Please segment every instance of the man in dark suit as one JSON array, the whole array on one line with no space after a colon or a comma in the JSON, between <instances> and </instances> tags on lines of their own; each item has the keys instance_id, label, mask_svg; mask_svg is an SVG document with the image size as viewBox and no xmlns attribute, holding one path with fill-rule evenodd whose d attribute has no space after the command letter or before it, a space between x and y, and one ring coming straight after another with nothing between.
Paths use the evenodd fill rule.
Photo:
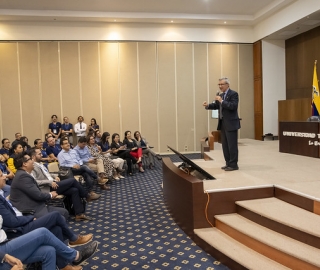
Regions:
<instances>
[{"instance_id":1,"label":"man in dark suit","mask_svg":"<svg viewBox=\"0 0 320 270\"><path fill-rule=\"evenodd\" d=\"M53 191L49 193L42 193L37 183L31 173L34 167L34 162L28 154L22 153L14 158L14 164L17 169L16 174L12 182L10 194L10 200L14 207L20 210L33 209L35 212L35 217L37 218L43 216L49 212L53 211L57 211L67 219L70 216L67 210L61 207L46 206L46 201L56 197L58 195L56 191Z\"/></svg>"},{"instance_id":2,"label":"man in dark suit","mask_svg":"<svg viewBox=\"0 0 320 270\"><path fill-rule=\"evenodd\" d=\"M219 120L217 130L221 130L221 139L224 156L226 165L221 168L227 171L239 170L238 163L238 129L240 129L240 121L237 110L238 108L239 98L238 93L234 91L229 88L229 78L221 78L218 85L221 92L221 94L216 94L215 101L209 104L205 101L203 104L207 110L219 110Z\"/></svg>"}]
</instances>

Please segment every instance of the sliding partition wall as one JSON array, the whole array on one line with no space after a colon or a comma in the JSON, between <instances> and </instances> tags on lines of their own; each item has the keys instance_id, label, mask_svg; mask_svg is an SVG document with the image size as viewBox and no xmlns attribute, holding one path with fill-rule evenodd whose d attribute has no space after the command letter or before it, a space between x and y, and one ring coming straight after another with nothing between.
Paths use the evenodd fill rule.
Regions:
<instances>
[{"instance_id":1,"label":"sliding partition wall","mask_svg":"<svg viewBox=\"0 0 320 270\"><path fill-rule=\"evenodd\" d=\"M0 43L0 136L14 140L14 133L19 132L28 137L30 144L36 138L43 138L48 126L52 114L58 115L60 122L65 115L74 123L79 115L83 115L87 124L95 117L102 130L111 133L118 132L123 139L123 133L127 130L135 131L140 130L157 152L166 153L168 145L181 151L200 151L199 141L210 130L216 130L217 120L211 118L211 114L204 110L202 103L206 100L212 101L218 89L218 77L229 76L231 81L231 88L239 92L240 98L239 112L242 119L240 138L254 138L253 101L253 60L251 44L182 43L163 42L6 42Z\"/></svg>"}]
</instances>

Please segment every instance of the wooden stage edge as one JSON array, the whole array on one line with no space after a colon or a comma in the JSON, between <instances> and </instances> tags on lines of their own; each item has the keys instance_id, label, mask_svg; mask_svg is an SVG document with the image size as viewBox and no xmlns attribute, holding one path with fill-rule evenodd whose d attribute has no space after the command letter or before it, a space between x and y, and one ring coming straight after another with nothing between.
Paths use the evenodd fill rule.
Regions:
<instances>
[{"instance_id":1,"label":"wooden stage edge","mask_svg":"<svg viewBox=\"0 0 320 270\"><path fill-rule=\"evenodd\" d=\"M238 201L274 197L319 215L320 213L320 202L315 200L311 197L305 196L290 191L278 185L265 186L247 189L233 190L228 189L217 192L207 193L204 191L203 182L195 177L187 174L175 166L169 158L163 158L163 192L166 205L175 222L179 225L186 234L195 240L194 229L207 228L211 227L210 223L215 227L215 220L214 216L223 214L236 213L237 211L235 202ZM208 202L207 215L209 222L207 222L205 209Z\"/></svg>"}]
</instances>

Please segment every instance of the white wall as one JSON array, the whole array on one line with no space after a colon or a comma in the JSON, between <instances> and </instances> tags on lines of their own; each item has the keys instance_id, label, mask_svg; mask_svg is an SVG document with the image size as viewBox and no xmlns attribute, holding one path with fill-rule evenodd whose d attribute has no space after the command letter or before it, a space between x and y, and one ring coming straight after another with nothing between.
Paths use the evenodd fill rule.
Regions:
<instances>
[{"instance_id":1,"label":"white wall","mask_svg":"<svg viewBox=\"0 0 320 270\"><path fill-rule=\"evenodd\" d=\"M125 41L173 41L210 42L253 43L253 32L252 27L223 26L203 25L167 24L117 23L83 22L79 23L73 22L8 22L2 21L0 24L0 40L68 40L83 40L104 41L108 40Z\"/></svg>"},{"instance_id":2,"label":"white wall","mask_svg":"<svg viewBox=\"0 0 320 270\"><path fill-rule=\"evenodd\" d=\"M269 133L278 134L278 100L286 100L286 85L285 62L285 41L277 40L263 40L262 43L262 48L263 92L263 134Z\"/></svg>"}]
</instances>

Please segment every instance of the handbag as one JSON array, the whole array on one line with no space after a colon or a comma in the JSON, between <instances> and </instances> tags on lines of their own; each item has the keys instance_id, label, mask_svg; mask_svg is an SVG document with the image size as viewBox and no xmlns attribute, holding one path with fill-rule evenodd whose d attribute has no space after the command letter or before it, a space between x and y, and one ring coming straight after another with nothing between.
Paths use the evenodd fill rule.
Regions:
<instances>
[{"instance_id":1,"label":"handbag","mask_svg":"<svg viewBox=\"0 0 320 270\"><path fill-rule=\"evenodd\" d=\"M58 176L60 179L61 180L69 179L70 178L74 178L74 176L71 168L65 167L60 167L59 169Z\"/></svg>"}]
</instances>

